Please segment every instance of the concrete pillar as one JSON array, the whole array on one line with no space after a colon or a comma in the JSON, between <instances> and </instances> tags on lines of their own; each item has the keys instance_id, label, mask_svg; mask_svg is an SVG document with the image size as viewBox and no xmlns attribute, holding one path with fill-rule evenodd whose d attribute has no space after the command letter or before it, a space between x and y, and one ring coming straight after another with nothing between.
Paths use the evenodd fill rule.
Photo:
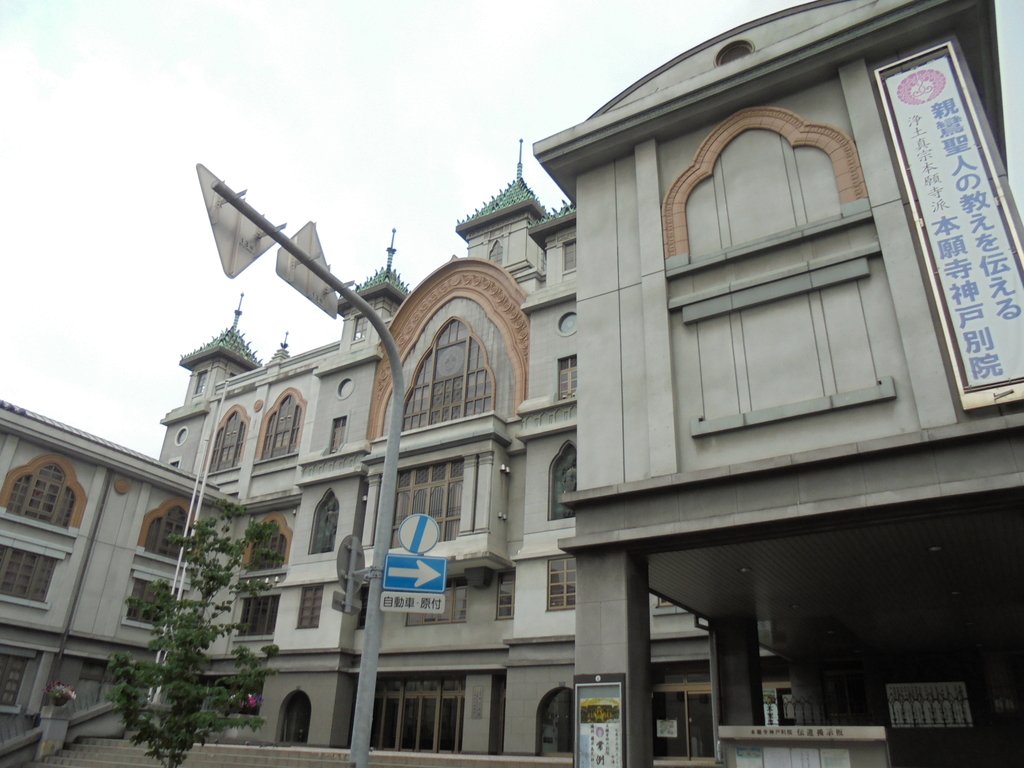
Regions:
<instances>
[{"instance_id":1,"label":"concrete pillar","mask_svg":"<svg viewBox=\"0 0 1024 768\"><path fill-rule=\"evenodd\" d=\"M648 768L653 764L652 747L652 711L651 707L649 589L646 561L624 552L579 553L576 557L577 581L575 671L577 675L624 674L625 739L624 768Z\"/></svg>"},{"instance_id":2,"label":"concrete pillar","mask_svg":"<svg viewBox=\"0 0 1024 768\"><path fill-rule=\"evenodd\" d=\"M63 749L66 737L71 711L71 704L65 704L60 706L52 705L43 705L40 714L40 720L41 736L36 749L35 759L40 760Z\"/></svg>"},{"instance_id":3,"label":"concrete pillar","mask_svg":"<svg viewBox=\"0 0 1024 768\"><path fill-rule=\"evenodd\" d=\"M824 697L822 687L821 669L820 664L815 661L804 661L790 663L790 679L793 702L793 708L791 712L779 712L786 716L794 719L798 725L815 724L822 722L824 713Z\"/></svg>"},{"instance_id":4,"label":"concrete pillar","mask_svg":"<svg viewBox=\"0 0 1024 768\"><path fill-rule=\"evenodd\" d=\"M329 745L336 747L348 747L352 724L353 707L356 693L357 679L355 675L340 672L337 677L334 695L333 707L331 711L331 723Z\"/></svg>"},{"instance_id":5,"label":"concrete pillar","mask_svg":"<svg viewBox=\"0 0 1024 768\"><path fill-rule=\"evenodd\" d=\"M377 474L367 477L366 504L365 508L364 523L362 534L362 543L365 549L372 549L374 545L374 539L377 521L380 491L382 476Z\"/></svg>"},{"instance_id":6,"label":"concrete pillar","mask_svg":"<svg viewBox=\"0 0 1024 768\"><path fill-rule=\"evenodd\" d=\"M462 752L467 753L488 754L492 752L492 730L495 724L492 714L492 694L494 679L491 674L467 674L465 684L465 701L463 717L463 729Z\"/></svg>"},{"instance_id":7,"label":"concrete pillar","mask_svg":"<svg viewBox=\"0 0 1024 768\"><path fill-rule=\"evenodd\" d=\"M715 620L712 625L711 641L714 645L717 667L720 725L764 725L764 716L756 620L740 618Z\"/></svg>"}]
</instances>

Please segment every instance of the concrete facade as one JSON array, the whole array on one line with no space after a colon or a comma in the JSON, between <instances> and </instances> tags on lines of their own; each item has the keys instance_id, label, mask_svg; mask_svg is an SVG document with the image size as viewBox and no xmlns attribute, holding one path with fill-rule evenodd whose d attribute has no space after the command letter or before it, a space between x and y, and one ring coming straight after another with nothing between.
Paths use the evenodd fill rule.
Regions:
<instances>
[{"instance_id":1,"label":"concrete facade","mask_svg":"<svg viewBox=\"0 0 1024 768\"><path fill-rule=\"evenodd\" d=\"M743 26L678 57L619 95L585 122L536 144L536 157L577 203L577 241L588 259L577 284L580 377L588 386L578 410L579 490L569 498L576 512L575 532L558 544L576 555L581 586L577 615L577 675L625 675L627 764L650 764L652 734L663 716L635 702L658 691L659 666L646 667L641 610L647 590L690 610L709 631L716 724L886 724L894 765L945 765L1008 758L1009 730L1019 725L1022 633L1012 551L1021 544L1020 403L966 409L958 396L955 376L874 73L901 58L952 39L971 76L998 155L1000 110L991 3L895 2L813 3ZM911 690L972 710L972 726L940 731L895 716ZM625 637L596 627L634 627ZM654 755L665 754L665 742L654 738Z\"/></svg>"}]
</instances>

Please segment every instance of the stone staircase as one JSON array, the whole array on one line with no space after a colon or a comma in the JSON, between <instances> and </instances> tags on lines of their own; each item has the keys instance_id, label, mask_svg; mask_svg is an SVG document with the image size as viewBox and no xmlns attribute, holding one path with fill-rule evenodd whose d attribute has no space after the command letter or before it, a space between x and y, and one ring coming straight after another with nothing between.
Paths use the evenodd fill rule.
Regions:
<instances>
[{"instance_id":1,"label":"stone staircase","mask_svg":"<svg viewBox=\"0 0 1024 768\"><path fill-rule=\"evenodd\" d=\"M182 768L348 768L349 750L295 746L291 747L209 744L193 748ZM145 755L145 748L124 740L89 737L79 740L43 760L27 763L23 768L53 768L60 765L69 768L159 768L160 763ZM572 762L571 758L551 757L462 755L404 752L372 752L370 758L370 768L514 768L535 766L539 768L568 768Z\"/></svg>"}]
</instances>

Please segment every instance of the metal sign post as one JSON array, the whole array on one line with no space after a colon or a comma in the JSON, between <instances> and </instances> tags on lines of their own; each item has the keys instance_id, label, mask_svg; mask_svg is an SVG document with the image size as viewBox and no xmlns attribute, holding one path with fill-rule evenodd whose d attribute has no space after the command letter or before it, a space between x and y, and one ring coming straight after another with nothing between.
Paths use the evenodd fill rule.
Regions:
<instances>
[{"instance_id":1,"label":"metal sign post","mask_svg":"<svg viewBox=\"0 0 1024 768\"><path fill-rule=\"evenodd\" d=\"M350 750L350 765L356 768L368 768L371 730L383 615L380 609L382 567L388 552L395 510L397 471L404 393L404 380L401 357L396 343L384 321L364 299L335 277L326 266L326 262L318 262L280 232L280 228L272 224L202 165L196 166L222 264L229 277L236 276L269 247L269 237L364 315L379 334L388 359L392 381L391 415L386 445L372 564L369 574L369 594ZM224 204L228 204L256 228L240 223L239 218L223 216Z\"/></svg>"}]
</instances>

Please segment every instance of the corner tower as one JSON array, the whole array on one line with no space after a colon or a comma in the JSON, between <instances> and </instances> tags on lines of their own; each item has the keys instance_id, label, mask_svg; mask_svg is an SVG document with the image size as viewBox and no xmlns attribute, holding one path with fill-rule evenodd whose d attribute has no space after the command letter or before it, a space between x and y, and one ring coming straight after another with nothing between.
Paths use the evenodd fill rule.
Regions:
<instances>
[{"instance_id":1,"label":"corner tower","mask_svg":"<svg viewBox=\"0 0 1024 768\"><path fill-rule=\"evenodd\" d=\"M230 377L260 368L262 364L238 328L241 312L241 297L232 325L199 348L181 358L180 365L191 373L183 405L167 414L161 423L167 428L160 456L161 460L189 471L198 471L198 451L202 426L210 410L216 386Z\"/></svg>"}]
</instances>

